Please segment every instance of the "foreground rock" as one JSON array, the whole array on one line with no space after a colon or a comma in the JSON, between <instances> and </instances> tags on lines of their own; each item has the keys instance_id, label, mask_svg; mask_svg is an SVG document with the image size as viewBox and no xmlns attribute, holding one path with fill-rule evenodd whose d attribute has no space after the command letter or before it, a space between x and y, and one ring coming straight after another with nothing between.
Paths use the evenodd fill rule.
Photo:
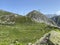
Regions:
<instances>
[{"instance_id":1,"label":"foreground rock","mask_svg":"<svg viewBox=\"0 0 60 45\"><path fill-rule=\"evenodd\" d=\"M46 34L38 40L33 44L31 45L60 45L60 32L54 31L52 31Z\"/></svg>"}]
</instances>

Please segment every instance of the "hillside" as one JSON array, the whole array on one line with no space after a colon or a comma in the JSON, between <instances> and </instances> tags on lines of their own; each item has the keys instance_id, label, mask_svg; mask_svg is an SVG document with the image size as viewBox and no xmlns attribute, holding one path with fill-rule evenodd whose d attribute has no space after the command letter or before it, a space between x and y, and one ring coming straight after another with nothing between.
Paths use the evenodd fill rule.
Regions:
<instances>
[{"instance_id":1,"label":"hillside","mask_svg":"<svg viewBox=\"0 0 60 45\"><path fill-rule=\"evenodd\" d=\"M55 16L51 18L59 27L60 25L60 16Z\"/></svg>"},{"instance_id":2,"label":"hillside","mask_svg":"<svg viewBox=\"0 0 60 45\"><path fill-rule=\"evenodd\" d=\"M1 10L0 11L0 24L7 25L14 25L18 23L29 23L33 21L28 17L17 14L5 11Z\"/></svg>"},{"instance_id":3,"label":"hillside","mask_svg":"<svg viewBox=\"0 0 60 45\"><path fill-rule=\"evenodd\" d=\"M14 14L7 11L1 10L0 10L0 16L3 15L8 15L11 14L9 15Z\"/></svg>"},{"instance_id":4,"label":"hillside","mask_svg":"<svg viewBox=\"0 0 60 45\"><path fill-rule=\"evenodd\" d=\"M13 15L11 15L12 13L5 12L6 13L9 13L5 15L5 14L2 13L0 14L1 16L0 16L0 21L1 23L0 23L0 45L28 45L28 43L32 42L31 43L35 43L36 42L36 40L39 40L45 33L48 33L49 31L56 30L59 31L60 29L57 28L52 26L48 25L44 23L39 23L39 22L37 22L35 20L32 20L32 17L28 17L28 16L21 16L21 15L13 14ZM40 20L42 18L42 19L45 19L44 16L40 18L39 18L40 17L40 15L37 15ZM4 22L3 24L2 22ZM14 22L14 24L12 24ZM39 13L40 14L40 13ZM34 15L33 16L34 16ZM41 16L42 16L42 15Z\"/></svg>"},{"instance_id":5,"label":"hillside","mask_svg":"<svg viewBox=\"0 0 60 45\"><path fill-rule=\"evenodd\" d=\"M41 37L46 33L52 30L60 30L56 28L56 29L53 27L47 26L46 24L40 23L42 24L33 23L31 24L17 24L12 26L6 25L0 25L0 45L5 45L14 44L14 45L18 43L21 45L26 45L31 42L32 43L34 43L37 39L41 39L39 38ZM17 41L17 42L16 43L16 41Z\"/></svg>"}]
</instances>

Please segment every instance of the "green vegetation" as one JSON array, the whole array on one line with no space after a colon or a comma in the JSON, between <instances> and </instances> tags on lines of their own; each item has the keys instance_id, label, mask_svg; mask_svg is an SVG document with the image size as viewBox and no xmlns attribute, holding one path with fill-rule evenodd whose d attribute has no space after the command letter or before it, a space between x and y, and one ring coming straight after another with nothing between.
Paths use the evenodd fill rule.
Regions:
<instances>
[{"instance_id":1,"label":"green vegetation","mask_svg":"<svg viewBox=\"0 0 60 45\"><path fill-rule=\"evenodd\" d=\"M0 45L12 45L13 44L13 45L26 45L31 42L31 43L34 43L36 40L40 39L44 34L52 30L59 30L59 29L49 26L43 23L37 23L34 21L32 19L26 16L19 16L19 15L17 17L14 17L15 24L13 25L11 23L10 25L6 25L6 24L0 24ZM0 11L0 15L10 15L14 13L6 12L5 11ZM8 20L11 21L11 20ZM10 19L10 18L9 19ZM12 19L12 18L11 18ZM6 21L6 20L5 21Z\"/></svg>"},{"instance_id":2,"label":"green vegetation","mask_svg":"<svg viewBox=\"0 0 60 45\"><path fill-rule=\"evenodd\" d=\"M27 23L25 24L30 23L28 24L35 22L31 20L31 18L23 16L19 16L15 18L15 22L20 24L20 23L24 24Z\"/></svg>"},{"instance_id":3,"label":"green vegetation","mask_svg":"<svg viewBox=\"0 0 60 45\"><path fill-rule=\"evenodd\" d=\"M37 39L41 39L39 38L41 37L46 33L52 30L57 30L59 29L55 29L51 27L49 27L46 25L42 23L40 24L36 23L26 24L22 23L24 24L21 23L20 24L12 25L14 26L4 25L0 25L0 45L7 45L12 44L16 45L14 44L18 45L17 43L19 43L19 45L28 45L27 44L27 43L31 42L34 43ZM17 41L19 42L16 42Z\"/></svg>"},{"instance_id":4,"label":"green vegetation","mask_svg":"<svg viewBox=\"0 0 60 45\"><path fill-rule=\"evenodd\" d=\"M5 15L14 14L6 11L0 10L0 15Z\"/></svg>"}]
</instances>

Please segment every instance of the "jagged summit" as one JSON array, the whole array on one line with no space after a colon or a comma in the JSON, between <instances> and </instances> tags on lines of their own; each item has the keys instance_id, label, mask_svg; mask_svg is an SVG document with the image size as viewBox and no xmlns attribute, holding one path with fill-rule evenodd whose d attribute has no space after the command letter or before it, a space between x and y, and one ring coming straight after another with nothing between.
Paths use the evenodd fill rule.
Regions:
<instances>
[{"instance_id":1,"label":"jagged summit","mask_svg":"<svg viewBox=\"0 0 60 45\"><path fill-rule=\"evenodd\" d=\"M35 15L33 14L38 15L44 15L42 13L36 10L34 10L30 12L26 15L28 16L30 14Z\"/></svg>"},{"instance_id":2,"label":"jagged summit","mask_svg":"<svg viewBox=\"0 0 60 45\"><path fill-rule=\"evenodd\" d=\"M38 13L43 14L37 10L33 10L30 12L36 13Z\"/></svg>"}]
</instances>

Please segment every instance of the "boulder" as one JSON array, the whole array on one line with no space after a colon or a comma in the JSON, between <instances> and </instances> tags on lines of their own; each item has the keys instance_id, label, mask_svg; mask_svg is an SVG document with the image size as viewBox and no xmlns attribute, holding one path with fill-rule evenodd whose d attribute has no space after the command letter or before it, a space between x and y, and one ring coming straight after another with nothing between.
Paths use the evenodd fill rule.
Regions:
<instances>
[{"instance_id":1,"label":"boulder","mask_svg":"<svg viewBox=\"0 0 60 45\"><path fill-rule=\"evenodd\" d=\"M56 31L50 31L50 32L46 34L34 43L34 45L60 45L60 32Z\"/></svg>"}]
</instances>

